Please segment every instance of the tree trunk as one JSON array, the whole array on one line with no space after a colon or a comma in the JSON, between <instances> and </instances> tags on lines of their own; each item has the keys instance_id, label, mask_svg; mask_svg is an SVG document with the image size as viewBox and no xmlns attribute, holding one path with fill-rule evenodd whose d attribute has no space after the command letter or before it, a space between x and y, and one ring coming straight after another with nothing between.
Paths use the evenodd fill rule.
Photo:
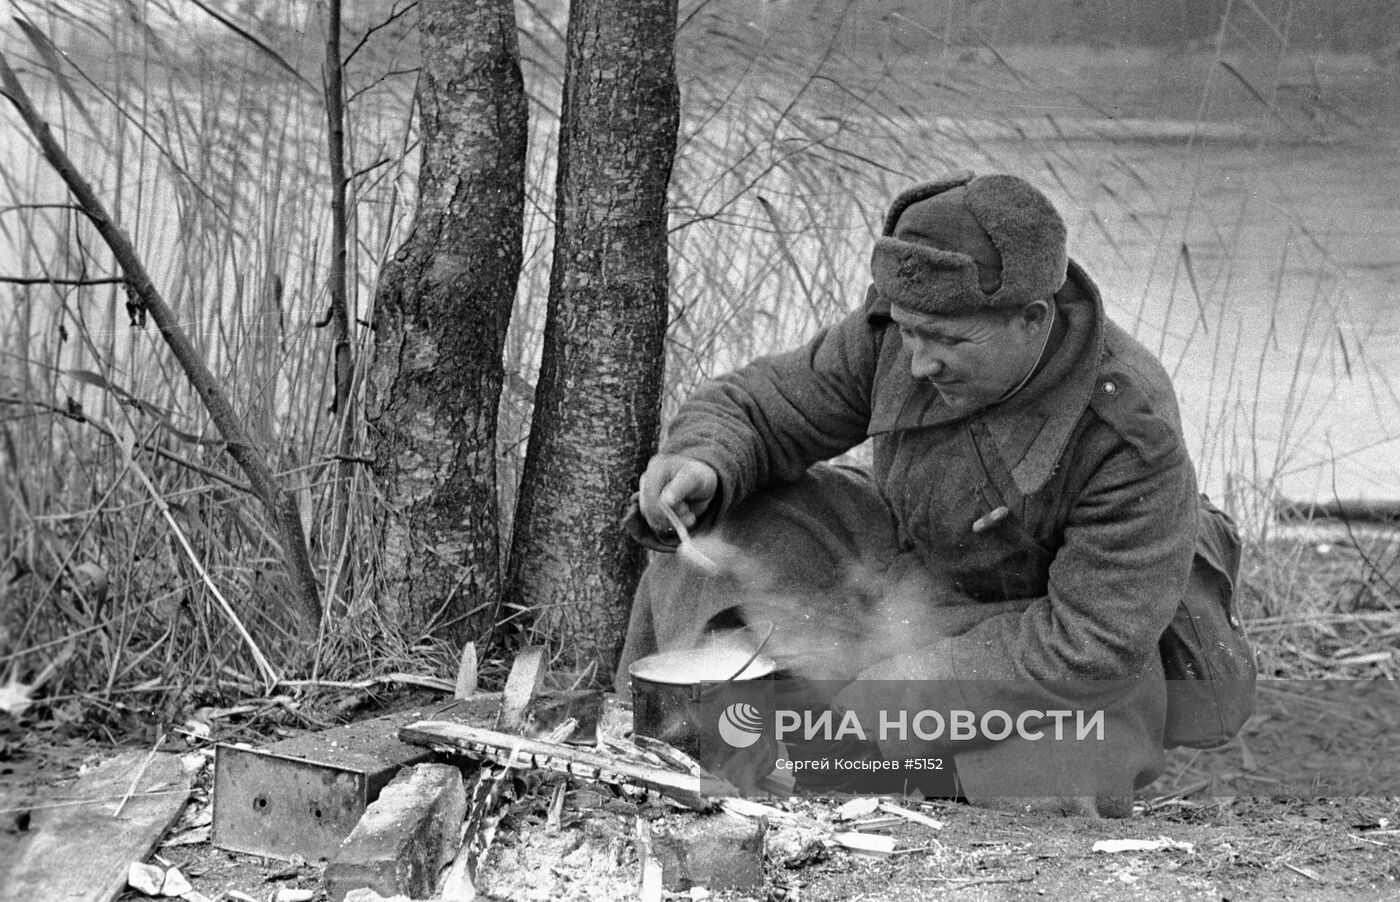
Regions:
<instances>
[{"instance_id":1,"label":"tree trunk","mask_svg":"<svg viewBox=\"0 0 1400 902\"><path fill-rule=\"evenodd\" d=\"M520 269L527 118L512 0L419 0L422 61L418 96L422 143L417 209L411 233L381 276L375 309L375 357L370 373L367 410L376 480L386 502L381 526L380 603L386 617L409 629L443 632L460 641L482 626L499 596L500 552L495 456L497 406L502 382L501 354Z\"/></svg>"},{"instance_id":2,"label":"tree trunk","mask_svg":"<svg viewBox=\"0 0 1400 902\"><path fill-rule=\"evenodd\" d=\"M335 593L337 582L353 595L353 578L337 579L337 564L342 546L352 546L350 508L354 465L349 460L355 451L356 409L351 397L354 373L347 265L348 255L348 225L344 86L341 52L342 0L329 0L323 76L327 122L327 146L331 194L330 205L332 231L328 291L330 302L325 322L332 334L331 369L333 388L330 412L336 419L331 433L336 436L336 449L341 458L336 464L332 498L332 527L325 548L328 576L328 592ZM345 568L352 578L356 567Z\"/></svg>"},{"instance_id":3,"label":"tree trunk","mask_svg":"<svg viewBox=\"0 0 1400 902\"><path fill-rule=\"evenodd\" d=\"M658 437L668 283L666 196L678 127L678 94L674 70L676 0L573 0L569 20L556 201L556 229L545 335L530 438L517 506L506 599L535 615L536 631L579 669L595 661L606 680L620 650L631 600L644 560L642 550L627 540L618 526L624 507Z\"/></svg>"}]
</instances>

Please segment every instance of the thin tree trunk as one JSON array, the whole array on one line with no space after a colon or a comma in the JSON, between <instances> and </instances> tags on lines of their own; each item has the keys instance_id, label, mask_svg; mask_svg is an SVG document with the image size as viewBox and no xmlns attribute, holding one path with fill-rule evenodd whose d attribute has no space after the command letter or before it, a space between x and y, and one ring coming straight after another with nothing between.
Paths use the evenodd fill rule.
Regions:
<instances>
[{"instance_id":1,"label":"thin tree trunk","mask_svg":"<svg viewBox=\"0 0 1400 902\"><path fill-rule=\"evenodd\" d=\"M418 91L423 149L418 182L418 206L411 233L381 277L375 309L375 353L368 384L367 418L375 461L373 470L386 503L381 529L380 602L386 616L401 626L424 631L446 629L459 640L480 626L471 612L492 609L500 591L500 564L495 452L497 406L503 377L501 355L521 262L527 117L512 0L419 0L422 66Z\"/></svg>"},{"instance_id":2,"label":"thin tree trunk","mask_svg":"<svg viewBox=\"0 0 1400 902\"><path fill-rule=\"evenodd\" d=\"M578 668L597 663L602 678L614 665L644 559L642 550L625 539L618 522L637 478L655 447L658 432L668 285L666 197L678 125L678 94L674 70L676 0L573 0L569 20L556 201L556 230L545 336L530 439L517 506L506 599L535 613L537 631Z\"/></svg>"},{"instance_id":3,"label":"thin tree trunk","mask_svg":"<svg viewBox=\"0 0 1400 902\"><path fill-rule=\"evenodd\" d=\"M350 319L347 294L347 220L345 145L345 118L343 92L343 74L340 56L341 0L329 0L324 70L324 85L327 121L327 138L331 188L332 240L329 284L330 306L325 320L332 330L332 362L334 386L331 411L343 414L348 410L353 367L350 343ZM348 453L349 448L342 448L341 453Z\"/></svg>"},{"instance_id":4,"label":"thin tree trunk","mask_svg":"<svg viewBox=\"0 0 1400 902\"><path fill-rule=\"evenodd\" d=\"M351 397L354 369L351 335L347 269L348 231L345 113L341 52L342 0L327 0L327 28L323 75L327 124L328 161L330 170L332 239L329 278L330 302L325 324L331 328L333 393L330 411L337 420L334 431L339 459L335 466L332 527L325 549L328 574L335 574L341 548L354 540L346 535L350 527L349 509L354 465L348 460L354 453L356 424L355 407ZM353 595L353 582L342 577L338 582ZM327 582L333 587L338 581L332 575ZM352 575L355 568L346 566Z\"/></svg>"}]
</instances>

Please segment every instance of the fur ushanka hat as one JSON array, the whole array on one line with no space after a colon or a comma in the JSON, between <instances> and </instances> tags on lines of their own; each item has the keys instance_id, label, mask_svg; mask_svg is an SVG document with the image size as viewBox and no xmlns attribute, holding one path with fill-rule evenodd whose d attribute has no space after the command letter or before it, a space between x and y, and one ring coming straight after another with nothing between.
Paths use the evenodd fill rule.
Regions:
<instances>
[{"instance_id":1,"label":"fur ushanka hat","mask_svg":"<svg viewBox=\"0 0 1400 902\"><path fill-rule=\"evenodd\" d=\"M1067 268L1066 231L1063 221L1049 200L1028 182L1011 175L974 176L966 172L910 188L896 197L872 254L872 273L876 291L894 305L926 314L949 315L1019 307L1038 299L1048 299L1065 283Z\"/></svg>"}]
</instances>

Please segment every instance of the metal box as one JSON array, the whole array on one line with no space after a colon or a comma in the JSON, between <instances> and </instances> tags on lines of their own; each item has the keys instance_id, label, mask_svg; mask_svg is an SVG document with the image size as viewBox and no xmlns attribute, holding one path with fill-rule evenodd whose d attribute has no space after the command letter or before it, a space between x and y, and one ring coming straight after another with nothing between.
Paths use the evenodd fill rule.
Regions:
<instances>
[{"instance_id":1,"label":"metal box","mask_svg":"<svg viewBox=\"0 0 1400 902\"><path fill-rule=\"evenodd\" d=\"M490 725L500 707L500 694L490 694L441 706L420 708L287 739L259 749L219 743L216 754L212 842L219 848L281 859L302 858L308 861L331 858L369 805L401 767L434 759L432 751L398 741L397 730L404 725L426 719L454 721L473 726Z\"/></svg>"}]
</instances>

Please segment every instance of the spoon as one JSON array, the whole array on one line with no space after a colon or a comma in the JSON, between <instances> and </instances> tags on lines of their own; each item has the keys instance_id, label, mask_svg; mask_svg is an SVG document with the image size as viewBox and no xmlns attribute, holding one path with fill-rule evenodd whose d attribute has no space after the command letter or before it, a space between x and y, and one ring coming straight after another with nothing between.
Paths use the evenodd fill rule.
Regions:
<instances>
[{"instance_id":1,"label":"spoon","mask_svg":"<svg viewBox=\"0 0 1400 902\"><path fill-rule=\"evenodd\" d=\"M715 575L721 572L720 566L712 559L695 547L691 534L677 513L670 506L662 504L662 510L680 540L680 544L677 552L680 557L710 575Z\"/></svg>"}]
</instances>

